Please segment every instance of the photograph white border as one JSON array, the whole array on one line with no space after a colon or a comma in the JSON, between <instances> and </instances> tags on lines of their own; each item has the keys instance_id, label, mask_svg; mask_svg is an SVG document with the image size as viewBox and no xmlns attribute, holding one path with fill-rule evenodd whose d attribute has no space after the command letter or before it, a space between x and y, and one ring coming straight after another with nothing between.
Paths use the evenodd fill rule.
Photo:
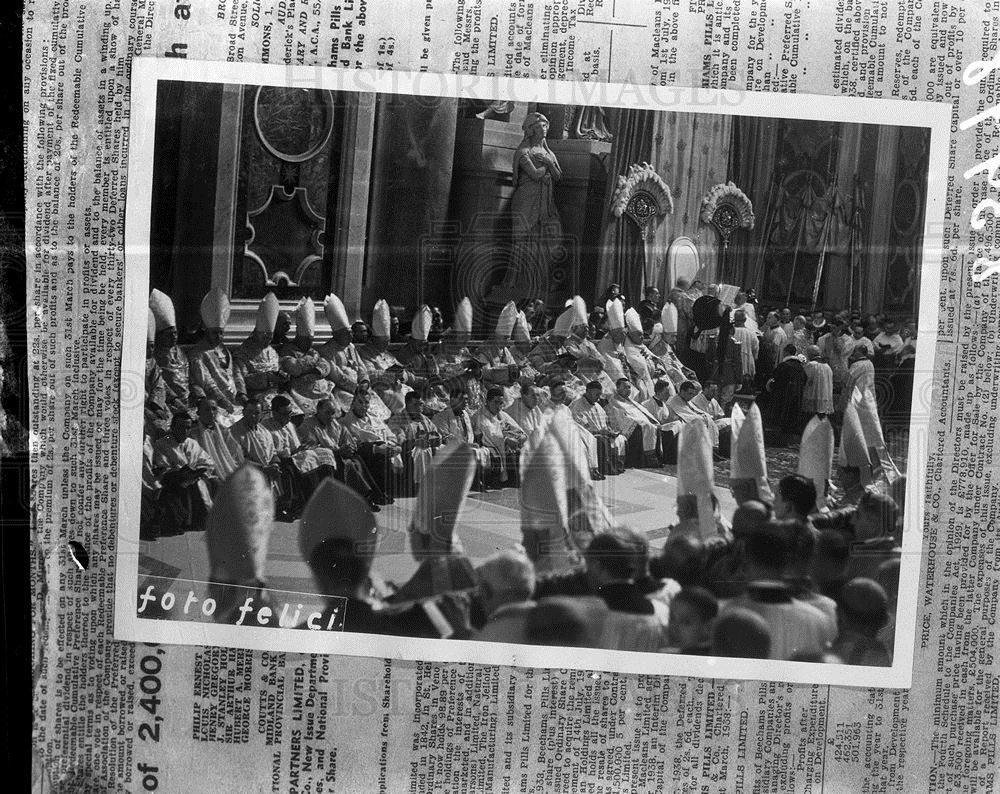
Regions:
<instances>
[{"instance_id":1,"label":"photograph white border","mask_svg":"<svg viewBox=\"0 0 1000 794\"><path fill-rule=\"evenodd\" d=\"M925 488L930 436L932 377L936 346L946 180L950 141L951 105L939 103L606 83L579 83L478 76L232 63L138 57L133 61L125 241L125 310L121 373L120 473L114 638L120 640L217 646L400 659L508 665L849 686L908 688L911 684L920 584ZM927 128L931 131L919 301L917 354L910 417L905 524L893 664L886 668L553 647L222 625L141 618L136 615L143 432L142 402L149 282L149 238L156 113L156 88L159 80L321 88L338 91L407 94L555 104L582 104L714 114L819 120Z\"/></svg>"}]
</instances>

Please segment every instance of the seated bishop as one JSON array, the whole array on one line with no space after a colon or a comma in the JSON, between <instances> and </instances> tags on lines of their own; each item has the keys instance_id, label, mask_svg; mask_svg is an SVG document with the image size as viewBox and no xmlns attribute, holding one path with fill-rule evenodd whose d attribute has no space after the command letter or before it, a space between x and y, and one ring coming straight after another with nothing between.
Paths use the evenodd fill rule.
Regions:
<instances>
[{"instance_id":1,"label":"seated bishop","mask_svg":"<svg viewBox=\"0 0 1000 794\"><path fill-rule=\"evenodd\" d=\"M324 313L332 331L331 339L316 350L328 364L330 370L326 377L333 384L333 397L339 404L343 412L348 411L359 381L368 378L368 369L352 340L352 331L344 304L338 296L331 294L324 299Z\"/></svg>"},{"instance_id":2,"label":"seated bishop","mask_svg":"<svg viewBox=\"0 0 1000 794\"><path fill-rule=\"evenodd\" d=\"M154 512L154 524L160 535L178 534L191 530L203 530L208 513L212 506L212 491L219 483L213 462L199 444L190 436L193 423L188 412L179 412L173 416L169 433L156 442L153 449L152 470L160 485Z\"/></svg>"},{"instance_id":3,"label":"seated bishop","mask_svg":"<svg viewBox=\"0 0 1000 794\"><path fill-rule=\"evenodd\" d=\"M660 424L656 417L632 396L632 383L626 378L620 378L616 384L616 394L608 401L607 410L609 422L626 440L626 453L627 465L638 467L649 465L658 465L652 459L658 447L658 439Z\"/></svg>"},{"instance_id":4,"label":"seated bishop","mask_svg":"<svg viewBox=\"0 0 1000 794\"><path fill-rule=\"evenodd\" d=\"M186 354L178 344L178 337L174 304L168 295L154 288L149 295L149 309L153 312L155 324L155 332L153 356L159 368L165 391L167 406L172 413L185 412L190 408L190 383L189 364Z\"/></svg>"},{"instance_id":5,"label":"seated bishop","mask_svg":"<svg viewBox=\"0 0 1000 794\"><path fill-rule=\"evenodd\" d=\"M313 346L315 331L315 310L313 300L309 297L301 299L295 310L295 336L293 340L284 344L279 351L281 369L289 376L288 393L293 405L293 414L314 415L317 401L332 395L333 384L327 379L330 373L330 364Z\"/></svg>"},{"instance_id":6,"label":"seated bishop","mask_svg":"<svg viewBox=\"0 0 1000 794\"><path fill-rule=\"evenodd\" d=\"M200 312L204 329L203 337L188 353L192 400L199 401L206 397L215 401L221 412L219 419L224 425L231 425L239 416L241 407L247 396L238 388L233 365L233 358L223 342L224 331L230 315L230 303L227 295L217 286L205 296L200 305Z\"/></svg>"},{"instance_id":7,"label":"seated bishop","mask_svg":"<svg viewBox=\"0 0 1000 794\"><path fill-rule=\"evenodd\" d=\"M271 400L288 381L288 375L281 370L279 357L276 350L271 344L280 311L280 305L274 294L269 292L261 301L257 310L254 328L247 338L236 349L233 354L234 377L236 381L238 390L245 394L247 400L258 399L264 409L268 409Z\"/></svg>"},{"instance_id":8,"label":"seated bishop","mask_svg":"<svg viewBox=\"0 0 1000 794\"><path fill-rule=\"evenodd\" d=\"M500 484L505 484L515 479L517 475L520 450L526 439L526 434L503 409L504 391L497 386L487 390L485 403L473 416L473 426L477 441L490 452L490 473L495 475Z\"/></svg>"}]
</instances>

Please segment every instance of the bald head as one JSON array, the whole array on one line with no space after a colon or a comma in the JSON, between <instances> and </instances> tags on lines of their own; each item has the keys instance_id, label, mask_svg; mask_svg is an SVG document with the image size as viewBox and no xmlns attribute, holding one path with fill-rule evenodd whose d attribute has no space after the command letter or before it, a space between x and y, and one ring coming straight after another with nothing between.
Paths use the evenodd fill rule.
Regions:
<instances>
[{"instance_id":1,"label":"bald head","mask_svg":"<svg viewBox=\"0 0 1000 794\"><path fill-rule=\"evenodd\" d=\"M767 622L760 616L751 610L742 608L734 608L728 610L717 619L713 633L712 654L716 656L765 659L770 657L771 643L771 634Z\"/></svg>"},{"instance_id":2,"label":"bald head","mask_svg":"<svg viewBox=\"0 0 1000 794\"><path fill-rule=\"evenodd\" d=\"M733 515L732 526L733 535L737 537L745 537L765 524L771 517L771 510L767 505L757 499L749 499L738 506Z\"/></svg>"},{"instance_id":3,"label":"bald head","mask_svg":"<svg viewBox=\"0 0 1000 794\"><path fill-rule=\"evenodd\" d=\"M683 587L693 586L701 583L704 563L704 544L699 537L685 533L672 535L665 544L652 569L653 574L659 578L666 578L675 580Z\"/></svg>"},{"instance_id":4,"label":"bald head","mask_svg":"<svg viewBox=\"0 0 1000 794\"><path fill-rule=\"evenodd\" d=\"M843 628L844 624L874 634L888 622L888 598L884 589L874 580L860 577L851 580L842 587L838 603L838 616Z\"/></svg>"}]
</instances>

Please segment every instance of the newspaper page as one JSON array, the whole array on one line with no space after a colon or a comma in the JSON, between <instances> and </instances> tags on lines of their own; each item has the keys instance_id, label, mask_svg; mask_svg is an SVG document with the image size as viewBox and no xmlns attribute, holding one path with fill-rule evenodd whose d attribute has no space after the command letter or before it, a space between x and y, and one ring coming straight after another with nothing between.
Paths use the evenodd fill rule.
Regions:
<instances>
[{"instance_id":1,"label":"newspaper page","mask_svg":"<svg viewBox=\"0 0 1000 794\"><path fill-rule=\"evenodd\" d=\"M210 6L180 2L27 4L24 33L27 216L34 484L35 751L40 786L64 790L672 789L989 790L995 787L998 682L994 622L998 588L993 503L995 284L997 10L988 4L875 4L555 3L303 4L294 1ZM659 669L565 647L559 656L505 644L493 656L449 655L467 640L397 641L351 657L349 631L301 641L277 638L295 629L250 629L224 637L220 621L160 620L157 635L128 634L120 616L138 617L137 576L171 580L200 610L212 579L206 545L197 532L142 540L137 523L123 524L141 483L142 454L126 446L145 387L133 362L155 278L196 322L204 296L215 286L230 294L233 350L254 329L259 298L235 268L265 229L314 249L306 268L276 280L266 261L287 249L256 250L265 272L287 310L313 285L320 305L335 291L352 313L370 312L375 287L402 304L441 303L499 284L502 299L522 284L452 275L453 260L435 260L485 194L513 203L512 161L530 113L545 117L550 151L531 167L573 174L552 196L568 238L582 241L568 268L549 268L549 298L586 292L592 307L615 275L637 306L647 285L711 279L758 291L762 307L861 308L909 326L911 397L881 450L861 442L860 451L884 484L906 482L898 603L891 651L905 660L902 678L879 681L821 661L735 668L694 665L689 654L666 654ZM196 78L223 96L212 104L181 90L158 106L174 120L188 182L133 193L134 153L170 150L136 136L138 56L219 63ZM331 90L331 68L456 75L408 95L479 100L466 115L434 116L441 102L356 103L353 111L273 99L272 116L261 112L260 86ZM265 201L248 202L253 178L276 183L283 198L318 179L326 209L322 234L308 201L276 220L254 213ZM645 85L674 92L677 109L698 104L732 122L698 126L699 112L628 128L626 111L650 107ZM514 536L455 533L476 561L526 535L514 500L480 493L476 503L506 507ZM268 585L292 595L318 592L293 541L290 555L268 558ZM174 235L126 249L126 212L155 201ZM484 83L494 77L618 85L622 92L604 106L577 84L543 102L510 80ZM715 216L730 181L754 209L771 251L748 251L737 200ZM281 164L268 174L264 158L226 161L221 130L239 140L242 124ZM636 513L653 498L610 478L604 492L613 512ZM407 562L408 515L387 504L394 554ZM441 636L456 627L450 610L465 597L419 607ZM661 524L639 526L652 553L663 551L677 484ZM423 257L412 255L412 225L443 220ZM239 63L311 66L262 80ZM491 150L503 150L462 185L461 161ZM397 177L409 156L428 175L409 192ZM876 416L885 420L901 381L883 380ZM851 460L840 444L836 485L848 492ZM779 110L743 113L723 104L763 109L750 91L768 94ZM780 105L787 94L827 97L830 105ZM431 139L447 138L453 154L446 175ZM316 170L310 140L339 152ZM207 254L183 242L179 229L209 239ZM785 178L801 171L797 213ZM478 151L455 144L479 124ZM188 489L204 474L191 466L179 482ZM133 587L128 613L122 610L122 579ZM581 611L555 598L548 614ZM219 190L246 196L225 209ZM691 478L673 464L657 477ZM179 243L155 264L149 251ZM870 599L888 594L877 584L859 594ZM605 189L590 186L598 162Z\"/></svg>"}]
</instances>

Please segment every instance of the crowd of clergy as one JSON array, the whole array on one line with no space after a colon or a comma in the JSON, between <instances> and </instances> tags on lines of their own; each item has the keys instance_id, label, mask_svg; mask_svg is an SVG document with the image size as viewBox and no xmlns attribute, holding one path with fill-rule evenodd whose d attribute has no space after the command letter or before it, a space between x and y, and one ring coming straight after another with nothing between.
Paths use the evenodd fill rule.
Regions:
<instances>
[{"instance_id":1,"label":"crowd of clergy","mask_svg":"<svg viewBox=\"0 0 1000 794\"><path fill-rule=\"evenodd\" d=\"M299 520L300 547L321 592L348 631L885 666L891 663L905 480L888 454L875 389L877 369L899 378L913 358L914 340L883 319L816 312L810 319L782 310L758 310L751 294L681 281L662 304L654 288L633 308L613 284L594 312L577 295L552 322L540 302L504 306L489 338L473 343L473 305L463 298L448 329L439 310L419 307L403 339L396 314L380 299L369 322L351 321L341 299L329 294L322 307L331 335L316 343L316 306L305 297L288 317L270 292L259 304L254 328L237 347L224 342L231 304L216 288L201 301L201 341L182 348L170 297L155 289L150 295L145 378L142 537L147 540L192 530L207 530L213 582L229 590L232 605L243 591L266 603L266 547L275 522ZM665 546L654 555L645 537L613 521L592 483L634 467L654 468L677 464L676 502L664 499ZM459 515L469 493L519 487L521 543L474 566L462 551ZM375 512L397 498L415 498L409 545L419 567L407 583L386 582L379 577ZM774 443L798 445L798 473L769 484L764 435ZM715 490L716 463L726 459L737 511L724 517Z\"/></svg>"}]
</instances>

